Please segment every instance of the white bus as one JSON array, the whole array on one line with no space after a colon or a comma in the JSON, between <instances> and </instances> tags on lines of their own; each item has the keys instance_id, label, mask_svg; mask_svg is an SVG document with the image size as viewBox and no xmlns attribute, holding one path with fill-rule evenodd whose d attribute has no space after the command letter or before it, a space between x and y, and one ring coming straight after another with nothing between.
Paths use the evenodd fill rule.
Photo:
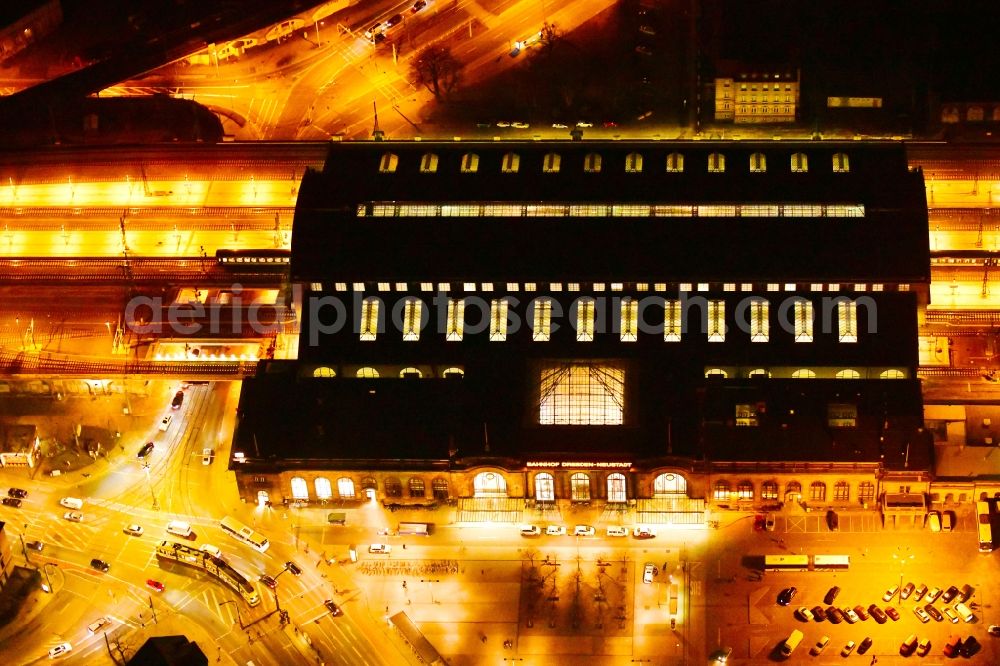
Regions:
<instances>
[{"instance_id":1,"label":"white bus","mask_svg":"<svg viewBox=\"0 0 1000 666\"><path fill-rule=\"evenodd\" d=\"M850 565L850 555L813 555L813 570L818 571L847 570Z\"/></svg>"},{"instance_id":2,"label":"white bus","mask_svg":"<svg viewBox=\"0 0 1000 666\"><path fill-rule=\"evenodd\" d=\"M261 552L265 552L269 547L269 542L267 538L244 525L234 518L226 516L220 522L220 526L222 530L237 539L253 547Z\"/></svg>"},{"instance_id":3,"label":"white bus","mask_svg":"<svg viewBox=\"0 0 1000 666\"><path fill-rule=\"evenodd\" d=\"M990 507L989 502L983 501L976 502L977 511L977 515L979 546L979 552L984 553L990 553L993 549L993 540L991 522Z\"/></svg>"}]
</instances>

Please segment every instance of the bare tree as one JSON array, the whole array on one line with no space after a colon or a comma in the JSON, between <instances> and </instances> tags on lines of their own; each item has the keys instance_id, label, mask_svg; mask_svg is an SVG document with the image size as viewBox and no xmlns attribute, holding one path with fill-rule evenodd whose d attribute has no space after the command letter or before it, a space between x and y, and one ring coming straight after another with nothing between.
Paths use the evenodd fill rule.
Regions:
<instances>
[{"instance_id":1,"label":"bare tree","mask_svg":"<svg viewBox=\"0 0 1000 666\"><path fill-rule=\"evenodd\" d=\"M420 52L411 64L411 76L420 84L426 87L435 97L439 101L447 97L457 86L461 78L461 65L455 58L447 46L433 45Z\"/></svg>"}]
</instances>

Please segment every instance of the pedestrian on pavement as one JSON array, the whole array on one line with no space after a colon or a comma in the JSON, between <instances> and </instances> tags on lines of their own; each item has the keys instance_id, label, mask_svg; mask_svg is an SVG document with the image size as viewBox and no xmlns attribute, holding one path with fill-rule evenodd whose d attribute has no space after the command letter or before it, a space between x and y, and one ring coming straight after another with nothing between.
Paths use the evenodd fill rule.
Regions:
<instances>
[{"instance_id":1,"label":"pedestrian on pavement","mask_svg":"<svg viewBox=\"0 0 1000 666\"><path fill-rule=\"evenodd\" d=\"M406 548L406 546L405 542L402 546L402 547L405 551Z\"/></svg>"}]
</instances>

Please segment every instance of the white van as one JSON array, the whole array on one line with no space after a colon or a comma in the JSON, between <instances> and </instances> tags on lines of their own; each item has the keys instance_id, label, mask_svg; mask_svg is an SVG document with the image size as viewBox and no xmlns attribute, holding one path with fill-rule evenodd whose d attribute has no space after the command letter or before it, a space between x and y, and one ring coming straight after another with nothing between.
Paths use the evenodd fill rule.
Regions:
<instances>
[{"instance_id":1,"label":"white van","mask_svg":"<svg viewBox=\"0 0 1000 666\"><path fill-rule=\"evenodd\" d=\"M613 525L607 527L606 532L608 537L628 537L628 529L623 526L617 526Z\"/></svg>"},{"instance_id":2,"label":"white van","mask_svg":"<svg viewBox=\"0 0 1000 666\"><path fill-rule=\"evenodd\" d=\"M797 629L792 631L790 635L781 646L781 654L786 657L790 656L798 646L804 638L804 633Z\"/></svg>"},{"instance_id":3,"label":"white van","mask_svg":"<svg viewBox=\"0 0 1000 666\"><path fill-rule=\"evenodd\" d=\"M169 533L186 538L190 536L192 532L191 526L187 523L180 521L170 521L166 527L166 531Z\"/></svg>"},{"instance_id":4,"label":"white van","mask_svg":"<svg viewBox=\"0 0 1000 666\"><path fill-rule=\"evenodd\" d=\"M956 603L953 609L957 612L964 622L969 623L975 619L974 615L965 603Z\"/></svg>"},{"instance_id":5,"label":"white van","mask_svg":"<svg viewBox=\"0 0 1000 666\"><path fill-rule=\"evenodd\" d=\"M63 507L71 509L78 510L82 509L83 505L83 501L81 499L70 497L63 497L59 502Z\"/></svg>"}]
</instances>

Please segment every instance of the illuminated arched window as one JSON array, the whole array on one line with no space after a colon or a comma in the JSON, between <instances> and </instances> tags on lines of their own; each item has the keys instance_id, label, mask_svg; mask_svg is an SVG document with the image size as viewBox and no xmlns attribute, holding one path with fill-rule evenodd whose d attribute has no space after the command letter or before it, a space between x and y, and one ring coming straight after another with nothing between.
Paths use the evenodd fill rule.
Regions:
<instances>
[{"instance_id":1,"label":"illuminated arched window","mask_svg":"<svg viewBox=\"0 0 1000 666\"><path fill-rule=\"evenodd\" d=\"M670 173L680 173L684 171L684 155L680 153L669 153L666 160L666 171Z\"/></svg>"},{"instance_id":2,"label":"illuminated arched window","mask_svg":"<svg viewBox=\"0 0 1000 666\"><path fill-rule=\"evenodd\" d=\"M761 499L764 501L773 501L778 499L778 484L774 481L766 481L762 483L761 490Z\"/></svg>"},{"instance_id":3,"label":"illuminated arched window","mask_svg":"<svg viewBox=\"0 0 1000 666\"><path fill-rule=\"evenodd\" d=\"M668 473L658 475L654 480L653 489L654 496L671 495L686 495L687 491L687 486L686 479L682 476L678 474Z\"/></svg>"},{"instance_id":4,"label":"illuminated arched window","mask_svg":"<svg viewBox=\"0 0 1000 666\"><path fill-rule=\"evenodd\" d=\"M437 171L439 159L437 155L433 153L426 153L421 157L420 170L421 173L434 173Z\"/></svg>"},{"instance_id":5,"label":"illuminated arched window","mask_svg":"<svg viewBox=\"0 0 1000 666\"><path fill-rule=\"evenodd\" d=\"M417 477L413 477L408 480L409 494L410 498L425 498L425 482L423 478Z\"/></svg>"},{"instance_id":6,"label":"illuminated arched window","mask_svg":"<svg viewBox=\"0 0 1000 666\"><path fill-rule=\"evenodd\" d=\"M575 473L570 477L571 487L571 497L572 501L588 501L591 499L590 478L588 474L584 473Z\"/></svg>"},{"instance_id":7,"label":"illuminated arched window","mask_svg":"<svg viewBox=\"0 0 1000 666\"><path fill-rule=\"evenodd\" d=\"M758 369L751 370L748 374L748 377L755 378L755 377L762 378L770 378L771 374L768 370L758 368Z\"/></svg>"},{"instance_id":8,"label":"illuminated arched window","mask_svg":"<svg viewBox=\"0 0 1000 666\"><path fill-rule=\"evenodd\" d=\"M561 156L556 153L549 153L544 156L543 163L543 173L557 173L560 171L561 161Z\"/></svg>"},{"instance_id":9,"label":"illuminated arched window","mask_svg":"<svg viewBox=\"0 0 1000 666\"><path fill-rule=\"evenodd\" d=\"M638 173L642 172L643 158L641 154L636 152L627 154L626 158L625 169L627 173Z\"/></svg>"},{"instance_id":10,"label":"illuminated arched window","mask_svg":"<svg viewBox=\"0 0 1000 666\"><path fill-rule=\"evenodd\" d=\"M835 484L834 491L834 500L840 502L847 502L850 498L850 484L846 481L839 481Z\"/></svg>"},{"instance_id":11,"label":"illuminated arched window","mask_svg":"<svg viewBox=\"0 0 1000 666\"><path fill-rule=\"evenodd\" d=\"M880 379L905 379L905 375L904 372L898 369L889 369L880 373Z\"/></svg>"},{"instance_id":12,"label":"illuminated arched window","mask_svg":"<svg viewBox=\"0 0 1000 666\"><path fill-rule=\"evenodd\" d=\"M338 480L338 494L341 499L352 499L356 496L355 487L353 480L347 477L340 477Z\"/></svg>"},{"instance_id":13,"label":"illuminated arched window","mask_svg":"<svg viewBox=\"0 0 1000 666\"><path fill-rule=\"evenodd\" d=\"M519 169L519 155L513 152L504 154L501 164L501 169L502 173L517 173Z\"/></svg>"},{"instance_id":14,"label":"illuminated arched window","mask_svg":"<svg viewBox=\"0 0 1000 666\"><path fill-rule=\"evenodd\" d=\"M400 370L399 375L400 378L422 378L422 373L418 368L412 367L407 367Z\"/></svg>"},{"instance_id":15,"label":"illuminated arched window","mask_svg":"<svg viewBox=\"0 0 1000 666\"><path fill-rule=\"evenodd\" d=\"M720 480L715 482L714 486L713 497L715 501L729 501L731 490L728 481Z\"/></svg>"},{"instance_id":16,"label":"illuminated arched window","mask_svg":"<svg viewBox=\"0 0 1000 666\"><path fill-rule=\"evenodd\" d=\"M443 478L437 478L432 481L432 491L434 499L439 500L446 500L450 497L448 481Z\"/></svg>"},{"instance_id":17,"label":"illuminated arched window","mask_svg":"<svg viewBox=\"0 0 1000 666\"><path fill-rule=\"evenodd\" d=\"M308 500L309 496L308 485L305 479L301 477L293 477L290 482L291 486L291 491L293 499L298 500Z\"/></svg>"},{"instance_id":18,"label":"illuminated arched window","mask_svg":"<svg viewBox=\"0 0 1000 666\"><path fill-rule=\"evenodd\" d=\"M540 473L535 476L535 497L536 501L545 502L549 502L554 501L554 479L552 475L548 473Z\"/></svg>"},{"instance_id":19,"label":"illuminated arched window","mask_svg":"<svg viewBox=\"0 0 1000 666\"><path fill-rule=\"evenodd\" d=\"M750 155L750 173L762 173L766 172L766 158L764 154L759 152L755 152Z\"/></svg>"},{"instance_id":20,"label":"illuminated arched window","mask_svg":"<svg viewBox=\"0 0 1000 666\"><path fill-rule=\"evenodd\" d=\"M314 482L314 487L317 498L321 500L329 500L332 496L332 489L330 479L323 477L319 477Z\"/></svg>"},{"instance_id":21,"label":"illuminated arched window","mask_svg":"<svg viewBox=\"0 0 1000 666\"><path fill-rule=\"evenodd\" d=\"M361 304L360 330L359 332L361 341L375 341L377 334L380 330L379 321L380 299L376 297L366 297Z\"/></svg>"},{"instance_id":22,"label":"illuminated arched window","mask_svg":"<svg viewBox=\"0 0 1000 666\"><path fill-rule=\"evenodd\" d=\"M724 379L728 377L728 374L725 370L717 368L713 368L705 371L705 378L715 378Z\"/></svg>"},{"instance_id":23,"label":"illuminated arched window","mask_svg":"<svg viewBox=\"0 0 1000 666\"><path fill-rule=\"evenodd\" d=\"M837 371L835 377L838 379L860 379L860 374L857 370L851 369L844 369Z\"/></svg>"},{"instance_id":24,"label":"illuminated arched window","mask_svg":"<svg viewBox=\"0 0 1000 666\"><path fill-rule=\"evenodd\" d=\"M382 155L379 165L379 171L382 173L393 173L397 170L398 164L398 156L390 151Z\"/></svg>"},{"instance_id":25,"label":"illuminated arched window","mask_svg":"<svg viewBox=\"0 0 1000 666\"><path fill-rule=\"evenodd\" d=\"M613 473L608 475L607 480L607 502L612 503L623 503L627 501L626 478L622 473Z\"/></svg>"},{"instance_id":26,"label":"illuminated arched window","mask_svg":"<svg viewBox=\"0 0 1000 666\"><path fill-rule=\"evenodd\" d=\"M594 153L588 153L584 159L584 171L588 173L598 173L601 171L602 159L600 154Z\"/></svg>"},{"instance_id":27,"label":"illuminated arched window","mask_svg":"<svg viewBox=\"0 0 1000 666\"><path fill-rule=\"evenodd\" d=\"M357 378L362 378L366 379L373 378L379 378L379 373L375 368L369 367L362 367L357 370L356 374Z\"/></svg>"},{"instance_id":28,"label":"illuminated arched window","mask_svg":"<svg viewBox=\"0 0 1000 666\"><path fill-rule=\"evenodd\" d=\"M402 486L398 478L394 477L389 477L384 480L385 494L386 496L392 498L398 498L402 497Z\"/></svg>"},{"instance_id":29,"label":"illuminated arched window","mask_svg":"<svg viewBox=\"0 0 1000 666\"><path fill-rule=\"evenodd\" d=\"M800 482L795 481L790 481L786 487L786 500L791 501L797 501L801 499L802 490Z\"/></svg>"},{"instance_id":30,"label":"illuminated arched window","mask_svg":"<svg viewBox=\"0 0 1000 666\"><path fill-rule=\"evenodd\" d=\"M326 367L319 367L314 369L313 374L313 378L332 378L336 377L336 372L332 368Z\"/></svg>"},{"instance_id":31,"label":"illuminated arched window","mask_svg":"<svg viewBox=\"0 0 1000 666\"><path fill-rule=\"evenodd\" d=\"M507 487L505 478L500 474L492 472L484 472L477 474L474 478L474 497L492 497L501 496L505 497L507 494Z\"/></svg>"},{"instance_id":32,"label":"illuminated arched window","mask_svg":"<svg viewBox=\"0 0 1000 666\"><path fill-rule=\"evenodd\" d=\"M821 502L826 500L826 485L822 482L816 481L811 484L810 491L810 500L812 501Z\"/></svg>"},{"instance_id":33,"label":"illuminated arched window","mask_svg":"<svg viewBox=\"0 0 1000 666\"><path fill-rule=\"evenodd\" d=\"M792 378L800 378L798 379L806 378L811 379L816 378L816 373L810 369L801 368L796 370L792 372Z\"/></svg>"},{"instance_id":34,"label":"illuminated arched window","mask_svg":"<svg viewBox=\"0 0 1000 666\"><path fill-rule=\"evenodd\" d=\"M749 480L743 480L739 482L737 489L737 498L742 501L752 501L754 498L754 488L753 483Z\"/></svg>"},{"instance_id":35,"label":"illuminated arched window","mask_svg":"<svg viewBox=\"0 0 1000 666\"><path fill-rule=\"evenodd\" d=\"M451 367L444 370L443 375L445 377L464 377L464 370L460 368L456 367Z\"/></svg>"}]
</instances>

